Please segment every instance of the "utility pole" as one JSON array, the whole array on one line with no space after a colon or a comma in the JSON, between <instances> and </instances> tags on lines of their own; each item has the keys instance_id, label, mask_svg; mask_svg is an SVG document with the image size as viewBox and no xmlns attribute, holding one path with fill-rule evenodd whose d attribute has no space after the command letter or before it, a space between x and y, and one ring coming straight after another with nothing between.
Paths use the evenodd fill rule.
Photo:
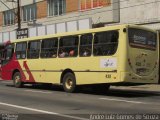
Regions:
<instances>
[{"instance_id":1,"label":"utility pole","mask_svg":"<svg viewBox=\"0 0 160 120\"><path fill-rule=\"evenodd\" d=\"M21 15L20 8L20 0L17 0L17 11L18 23L18 28L20 31L21 27L21 18L20 13Z\"/></svg>"}]
</instances>

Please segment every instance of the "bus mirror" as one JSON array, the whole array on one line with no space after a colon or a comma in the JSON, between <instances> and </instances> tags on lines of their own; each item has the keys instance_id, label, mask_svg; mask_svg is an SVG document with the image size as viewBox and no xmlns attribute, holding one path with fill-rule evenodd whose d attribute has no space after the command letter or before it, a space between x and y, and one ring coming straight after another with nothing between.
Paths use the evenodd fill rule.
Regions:
<instances>
[{"instance_id":1,"label":"bus mirror","mask_svg":"<svg viewBox=\"0 0 160 120\"><path fill-rule=\"evenodd\" d=\"M126 32L126 28L124 28L123 30L124 34Z\"/></svg>"}]
</instances>

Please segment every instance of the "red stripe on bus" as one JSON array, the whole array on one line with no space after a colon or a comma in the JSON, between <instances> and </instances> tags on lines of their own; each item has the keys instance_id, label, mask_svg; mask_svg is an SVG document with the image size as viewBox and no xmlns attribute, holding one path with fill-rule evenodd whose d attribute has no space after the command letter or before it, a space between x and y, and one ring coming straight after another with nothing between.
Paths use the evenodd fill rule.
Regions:
<instances>
[{"instance_id":1,"label":"red stripe on bus","mask_svg":"<svg viewBox=\"0 0 160 120\"><path fill-rule=\"evenodd\" d=\"M2 73L2 79L7 80L12 80L13 72L13 71L17 69L18 71L19 69L22 79L23 82L35 82L35 81L32 74L29 69L28 65L26 63L24 67L25 67L28 72L27 72L29 75L29 80L27 80L25 75L20 65L18 59L17 61L16 56L14 53L13 56L11 60L5 65L4 65L1 67L2 71L1 75Z\"/></svg>"}]
</instances>

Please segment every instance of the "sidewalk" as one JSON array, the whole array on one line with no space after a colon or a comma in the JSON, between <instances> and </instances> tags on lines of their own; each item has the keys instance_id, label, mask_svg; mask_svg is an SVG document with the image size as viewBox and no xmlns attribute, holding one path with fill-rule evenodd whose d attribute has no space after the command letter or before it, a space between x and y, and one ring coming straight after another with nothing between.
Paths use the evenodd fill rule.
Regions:
<instances>
[{"instance_id":1,"label":"sidewalk","mask_svg":"<svg viewBox=\"0 0 160 120\"><path fill-rule=\"evenodd\" d=\"M132 86L112 86L111 88L115 89L126 90L136 90L150 92L159 92L160 94L160 84L148 84L146 85Z\"/></svg>"}]
</instances>

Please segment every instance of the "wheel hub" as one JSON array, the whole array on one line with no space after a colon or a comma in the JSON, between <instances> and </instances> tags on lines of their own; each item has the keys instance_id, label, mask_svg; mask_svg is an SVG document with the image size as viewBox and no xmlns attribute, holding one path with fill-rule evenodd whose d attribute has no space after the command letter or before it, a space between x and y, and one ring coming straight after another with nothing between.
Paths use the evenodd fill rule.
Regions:
<instances>
[{"instance_id":1,"label":"wheel hub","mask_svg":"<svg viewBox=\"0 0 160 120\"><path fill-rule=\"evenodd\" d=\"M18 83L20 82L20 77L18 76L15 77L15 82Z\"/></svg>"},{"instance_id":2,"label":"wheel hub","mask_svg":"<svg viewBox=\"0 0 160 120\"><path fill-rule=\"evenodd\" d=\"M67 89L71 89L73 85L73 81L71 79L67 79L65 84Z\"/></svg>"}]
</instances>

